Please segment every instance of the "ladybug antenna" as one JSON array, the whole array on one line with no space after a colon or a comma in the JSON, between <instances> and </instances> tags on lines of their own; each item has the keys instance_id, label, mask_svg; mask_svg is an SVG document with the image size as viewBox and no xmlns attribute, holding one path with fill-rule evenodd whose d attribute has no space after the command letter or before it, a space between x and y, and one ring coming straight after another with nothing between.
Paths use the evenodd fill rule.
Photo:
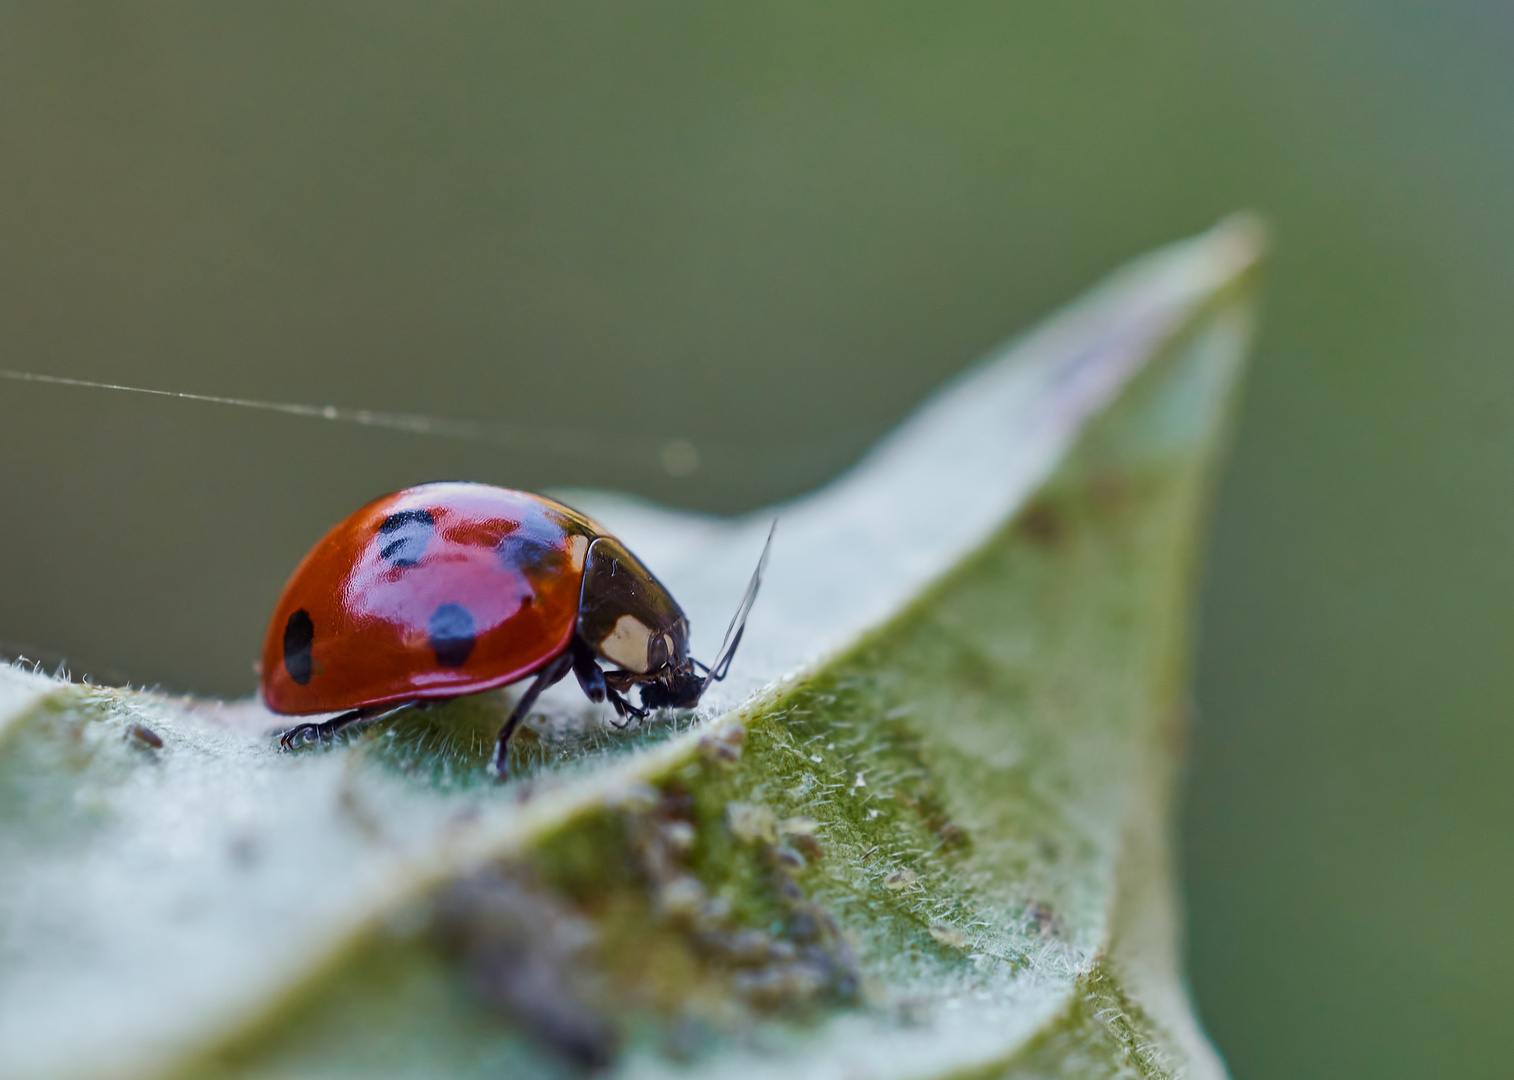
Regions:
<instances>
[{"instance_id":1,"label":"ladybug antenna","mask_svg":"<svg viewBox=\"0 0 1514 1080\"><path fill-rule=\"evenodd\" d=\"M741 602L729 625L720 650L713 664L708 667L701 689L701 694L712 683L725 678L737 648L741 642L747 618L756 598L768 560L773 536L778 521L774 518L757 565Z\"/></svg>"}]
</instances>

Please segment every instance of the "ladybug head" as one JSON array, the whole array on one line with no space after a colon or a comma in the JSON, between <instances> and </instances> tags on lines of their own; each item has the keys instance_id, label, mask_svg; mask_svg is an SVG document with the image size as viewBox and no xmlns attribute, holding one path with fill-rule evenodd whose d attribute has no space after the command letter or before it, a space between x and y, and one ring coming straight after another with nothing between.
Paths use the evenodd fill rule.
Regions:
<instances>
[{"instance_id":1,"label":"ladybug head","mask_svg":"<svg viewBox=\"0 0 1514 1080\"><path fill-rule=\"evenodd\" d=\"M697 705L709 680L696 672L693 661L686 661L681 667L667 666L658 681L642 683L640 696L642 706L646 708L691 708Z\"/></svg>"},{"instance_id":2,"label":"ladybug head","mask_svg":"<svg viewBox=\"0 0 1514 1080\"><path fill-rule=\"evenodd\" d=\"M698 661L690 659L676 665L670 663L657 681L642 684L640 701L647 708L691 708L697 705L703 694L712 683L724 679L744 633L746 621L759 590L768 559L775 522L770 529L762 554L742 600L728 627L721 649L714 663L707 667ZM703 669L703 674L697 673L696 668Z\"/></svg>"}]
</instances>

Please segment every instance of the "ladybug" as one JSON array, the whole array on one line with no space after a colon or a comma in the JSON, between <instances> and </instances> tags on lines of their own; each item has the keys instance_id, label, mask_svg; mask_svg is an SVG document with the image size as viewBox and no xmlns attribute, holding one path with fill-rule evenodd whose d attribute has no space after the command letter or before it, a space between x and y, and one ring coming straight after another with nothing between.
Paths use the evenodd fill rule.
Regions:
<instances>
[{"instance_id":1,"label":"ladybug","mask_svg":"<svg viewBox=\"0 0 1514 1080\"><path fill-rule=\"evenodd\" d=\"M260 671L262 698L273 712L294 716L340 712L333 720L298 725L281 734L284 749L416 706L492 689L535 677L499 732L492 768L505 775L509 738L542 691L572 672L591 702L610 701L620 718L642 718L651 708L693 708L711 684L725 677L757 593L768 552L764 551L716 661L707 667L689 656L689 621L670 593L621 542L588 517L540 495L474 483L433 483L407 489L373 501L337 525L305 556L284 588L265 636ZM639 706L625 696L634 687L639 690Z\"/></svg>"}]
</instances>

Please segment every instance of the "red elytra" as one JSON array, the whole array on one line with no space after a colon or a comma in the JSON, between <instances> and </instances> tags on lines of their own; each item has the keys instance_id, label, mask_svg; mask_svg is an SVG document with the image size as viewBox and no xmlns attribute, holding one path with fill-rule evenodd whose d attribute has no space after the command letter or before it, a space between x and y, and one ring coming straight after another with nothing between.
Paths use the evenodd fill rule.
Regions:
<instances>
[{"instance_id":1,"label":"red elytra","mask_svg":"<svg viewBox=\"0 0 1514 1080\"><path fill-rule=\"evenodd\" d=\"M573 671L590 700L610 700L621 716L642 716L649 707L693 707L711 683L725 676L760 581L766 550L714 664L706 667L688 656L688 620L667 590L622 544L591 519L555 501L530 493L471 483L435 483L408 489L371 502L332 529L298 565L275 607L262 652L261 691L272 711L293 715L341 712L333 721L297 725L281 737L285 748L420 703L484 691L536 676L500 732L493 766L503 774L510 735L543 689ZM640 708L624 697L633 686L640 690Z\"/></svg>"}]
</instances>

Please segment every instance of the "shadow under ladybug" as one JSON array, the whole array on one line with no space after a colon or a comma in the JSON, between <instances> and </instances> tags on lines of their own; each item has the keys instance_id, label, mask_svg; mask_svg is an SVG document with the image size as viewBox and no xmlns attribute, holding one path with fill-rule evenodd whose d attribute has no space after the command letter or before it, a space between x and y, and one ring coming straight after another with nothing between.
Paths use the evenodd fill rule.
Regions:
<instances>
[{"instance_id":1,"label":"shadow under ladybug","mask_svg":"<svg viewBox=\"0 0 1514 1080\"><path fill-rule=\"evenodd\" d=\"M297 716L341 712L329 721L300 723L281 734L284 750L411 708L534 678L499 731L492 767L501 778L507 771L509 738L543 690L572 673L591 702L609 701L622 719L644 717L652 708L693 708L711 684L726 677L760 584L771 544L772 531L717 657L707 666L688 655L689 621L666 588L614 537L589 518L555 501L530 493L471 483L436 483L415 487L375 500L337 525L302 560L282 592L265 637L260 671L262 698L273 712Z\"/></svg>"}]
</instances>

